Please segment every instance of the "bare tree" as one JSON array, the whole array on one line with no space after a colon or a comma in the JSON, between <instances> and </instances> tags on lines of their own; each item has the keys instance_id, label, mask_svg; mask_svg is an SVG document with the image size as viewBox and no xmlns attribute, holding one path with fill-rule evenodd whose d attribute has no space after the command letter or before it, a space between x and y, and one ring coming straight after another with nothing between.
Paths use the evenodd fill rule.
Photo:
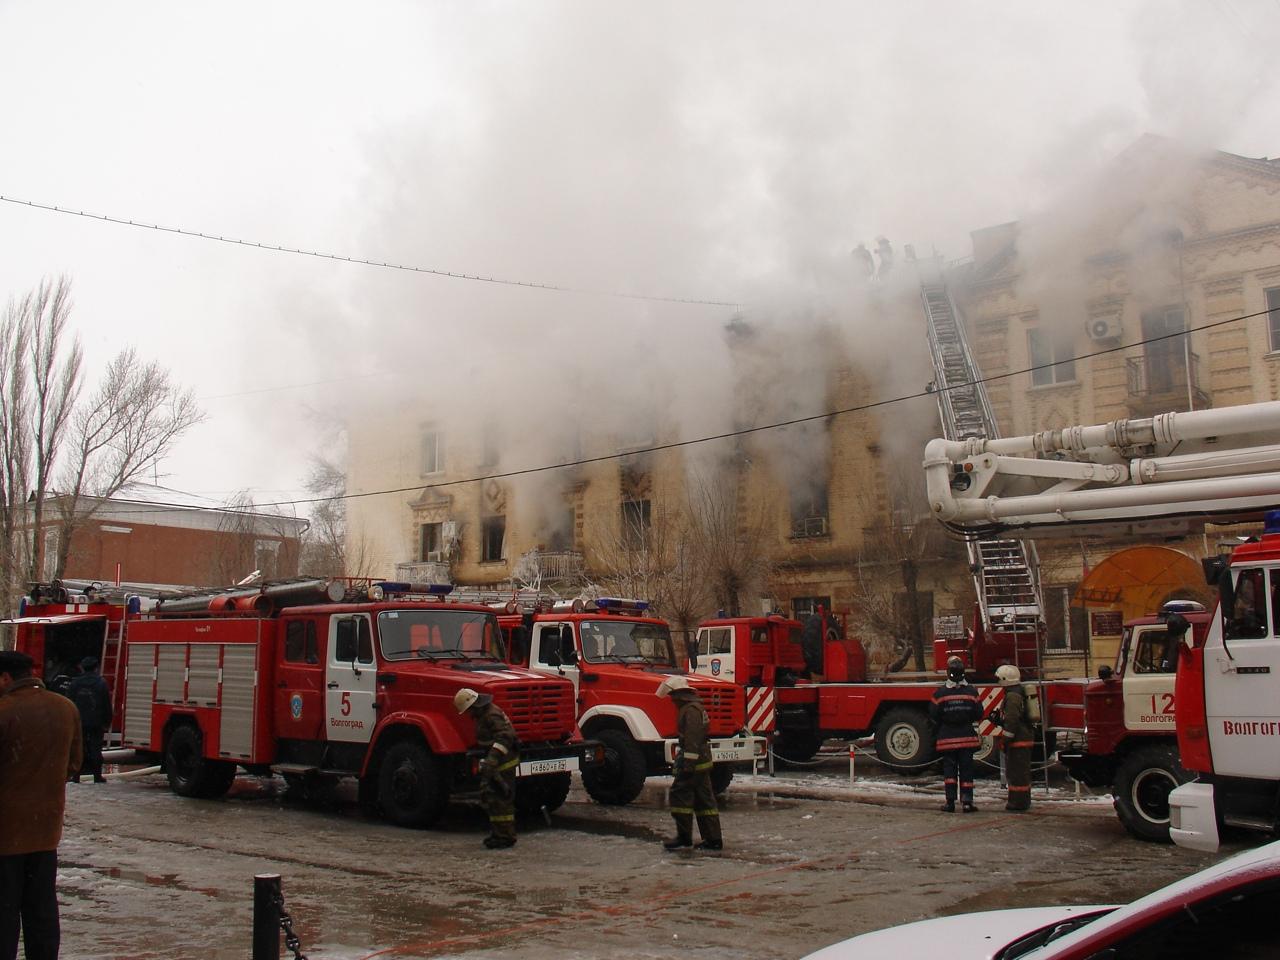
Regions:
<instances>
[{"instance_id":1,"label":"bare tree","mask_svg":"<svg viewBox=\"0 0 1280 960\"><path fill-rule=\"evenodd\" d=\"M302 572L319 576L347 576L346 475L344 469L332 460L317 455L312 458L310 471L303 486L312 496L328 498L314 504L311 515L311 525L304 537L300 567Z\"/></svg>"},{"instance_id":2,"label":"bare tree","mask_svg":"<svg viewBox=\"0 0 1280 960\"><path fill-rule=\"evenodd\" d=\"M0 581L0 609L7 615L12 609L19 572L24 570L23 527L30 463L29 424L26 356L28 327L20 321L16 305L11 301L0 324L0 451L5 460L0 477L3 487L0 496L0 561L3 566Z\"/></svg>"},{"instance_id":3,"label":"bare tree","mask_svg":"<svg viewBox=\"0 0 1280 960\"><path fill-rule=\"evenodd\" d=\"M44 564L43 524L45 505L56 460L80 388L83 357L79 337L72 337L69 347L64 343L71 305L69 278L61 277L55 281L46 279L16 305L16 324L26 327L26 361L29 389L30 468L33 472L30 481L32 547L28 559L27 580L37 580Z\"/></svg>"},{"instance_id":4,"label":"bare tree","mask_svg":"<svg viewBox=\"0 0 1280 960\"><path fill-rule=\"evenodd\" d=\"M935 561L957 562L960 556L940 525L929 516L921 472L904 464L893 464L886 472L883 490L866 492L860 514L873 519L863 530L863 542L854 563L852 598L854 602L853 618L866 638L888 655L887 673L899 670L912 658L918 671L927 669L925 650L926 619L919 590L920 569Z\"/></svg>"},{"instance_id":5,"label":"bare tree","mask_svg":"<svg viewBox=\"0 0 1280 960\"><path fill-rule=\"evenodd\" d=\"M751 507L740 494L740 472L732 463L724 462L708 472L694 471L686 480L686 496L692 546L696 564L704 572L714 606L730 616L741 616L743 594L754 588L757 592L773 571L773 562L769 548L770 513L764 503Z\"/></svg>"},{"instance_id":6,"label":"bare tree","mask_svg":"<svg viewBox=\"0 0 1280 960\"><path fill-rule=\"evenodd\" d=\"M165 456L185 432L204 419L191 391L174 385L167 371L154 362L143 363L130 347L111 360L100 386L86 401L78 405L71 419L68 457L60 478L58 551L55 576L63 575L75 530L93 517L107 500Z\"/></svg>"}]
</instances>

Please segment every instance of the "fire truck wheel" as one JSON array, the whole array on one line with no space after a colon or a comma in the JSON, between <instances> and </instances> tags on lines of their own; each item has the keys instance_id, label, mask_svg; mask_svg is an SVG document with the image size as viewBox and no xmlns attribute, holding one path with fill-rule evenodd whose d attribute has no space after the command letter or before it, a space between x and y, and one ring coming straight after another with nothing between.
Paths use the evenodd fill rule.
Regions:
<instances>
[{"instance_id":1,"label":"fire truck wheel","mask_svg":"<svg viewBox=\"0 0 1280 960\"><path fill-rule=\"evenodd\" d=\"M428 827L439 819L447 804L448 790L437 760L423 744L410 740L402 740L389 746L381 758L378 777L378 802L384 816L397 825L411 827Z\"/></svg>"},{"instance_id":2,"label":"fire truck wheel","mask_svg":"<svg viewBox=\"0 0 1280 960\"><path fill-rule=\"evenodd\" d=\"M776 740L774 746L774 756L781 761L801 764L806 763L816 755L823 742L822 738L810 731L781 731Z\"/></svg>"},{"instance_id":3,"label":"fire truck wheel","mask_svg":"<svg viewBox=\"0 0 1280 960\"><path fill-rule=\"evenodd\" d=\"M904 707L899 707L887 711L875 730L875 747L878 759L891 768L901 772L915 772L935 759L932 731L926 714L922 711Z\"/></svg>"},{"instance_id":4,"label":"fire truck wheel","mask_svg":"<svg viewBox=\"0 0 1280 960\"><path fill-rule=\"evenodd\" d=\"M605 762L583 772L583 784L589 795L597 802L604 805L625 805L636 799L642 791L647 774L646 762L641 750L627 731L607 728L590 735L604 746Z\"/></svg>"},{"instance_id":5,"label":"fire truck wheel","mask_svg":"<svg viewBox=\"0 0 1280 960\"><path fill-rule=\"evenodd\" d=\"M561 807L567 798L571 785L571 773L559 773L518 780L515 803L518 812L525 814L536 813L545 807L548 812L553 812Z\"/></svg>"},{"instance_id":6,"label":"fire truck wheel","mask_svg":"<svg viewBox=\"0 0 1280 960\"><path fill-rule=\"evenodd\" d=\"M714 793L717 797L723 794L727 790L734 776L734 771L731 765L726 763L722 763L713 765L711 773L711 785Z\"/></svg>"},{"instance_id":7,"label":"fire truck wheel","mask_svg":"<svg viewBox=\"0 0 1280 960\"><path fill-rule=\"evenodd\" d=\"M166 745L164 757L164 767L171 790L181 796L200 798L215 798L225 795L235 778L236 764L224 761L214 761L203 757L202 737L198 727L189 723L184 723L171 731Z\"/></svg>"},{"instance_id":8,"label":"fire truck wheel","mask_svg":"<svg viewBox=\"0 0 1280 960\"><path fill-rule=\"evenodd\" d=\"M1114 787L1114 804L1120 821L1129 833L1139 839L1156 842L1169 842L1169 795L1174 788L1190 780L1192 776L1179 764L1176 748L1171 745L1152 745L1137 749L1124 758L1117 768Z\"/></svg>"}]
</instances>

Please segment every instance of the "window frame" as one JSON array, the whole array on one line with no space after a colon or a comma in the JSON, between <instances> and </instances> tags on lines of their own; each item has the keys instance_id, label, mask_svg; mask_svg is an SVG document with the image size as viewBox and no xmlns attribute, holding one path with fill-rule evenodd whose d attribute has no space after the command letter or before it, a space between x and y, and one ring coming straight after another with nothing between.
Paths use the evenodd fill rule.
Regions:
<instances>
[{"instance_id":1,"label":"window frame","mask_svg":"<svg viewBox=\"0 0 1280 960\"><path fill-rule=\"evenodd\" d=\"M445 463L443 439L443 432L437 428L423 428L419 451L421 476L432 476L443 472Z\"/></svg>"},{"instance_id":2,"label":"window frame","mask_svg":"<svg viewBox=\"0 0 1280 960\"><path fill-rule=\"evenodd\" d=\"M1267 314L1270 352L1280 354L1280 286L1264 288L1263 293L1264 307L1271 312Z\"/></svg>"},{"instance_id":3,"label":"window frame","mask_svg":"<svg viewBox=\"0 0 1280 960\"><path fill-rule=\"evenodd\" d=\"M1030 373L1032 387L1048 387L1078 383L1075 366L1077 359L1073 341L1069 336L1057 335L1046 326L1041 325L1026 328L1028 366L1033 368Z\"/></svg>"},{"instance_id":4,"label":"window frame","mask_svg":"<svg viewBox=\"0 0 1280 960\"><path fill-rule=\"evenodd\" d=\"M481 518L480 543L480 563L498 563L505 562L506 528L506 518L504 514L496 514ZM498 550L496 556L492 555L490 550L491 542L495 529L499 532Z\"/></svg>"}]
</instances>

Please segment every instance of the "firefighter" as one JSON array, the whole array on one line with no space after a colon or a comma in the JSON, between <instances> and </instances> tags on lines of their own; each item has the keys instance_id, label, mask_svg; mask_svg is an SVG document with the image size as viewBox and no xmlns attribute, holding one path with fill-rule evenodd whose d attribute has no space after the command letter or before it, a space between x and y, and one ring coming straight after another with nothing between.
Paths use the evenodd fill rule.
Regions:
<instances>
[{"instance_id":1,"label":"firefighter","mask_svg":"<svg viewBox=\"0 0 1280 960\"><path fill-rule=\"evenodd\" d=\"M697 693L684 676L674 675L662 681L657 690L658 696L670 696L677 704L677 750L673 765L673 781L670 791L670 808L676 827L676 835L663 843L665 849L672 850L693 846L692 832L695 815L701 840L695 849L718 851L724 848L717 804L711 782L712 758L708 736L709 718Z\"/></svg>"},{"instance_id":2,"label":"firefighter","mask_svg":"<svg viewBox=\"0 0 1280 960\"><path fill-rule=\"evenodd\" d=\"M516 769L520 761L518 740L511 722L502 710L495 705L490 694L480 694L469 688L462 688L455 694L454 705L460 714L469 714L474 718L477 744L488 751L480 763L480 800L489 817L491 833L484 839L484 847L491 849L504 849L516 844L514 813Z\"/></svg>"},{"instance_id":3,"label":"firefighter","mask_svg":"<svg viewBox=\"0 0 1280 960\"><path fill-rule=\"evenodd\" d=\"M1008 787L1006 810L1013 812L1024 812L1030 810L1031 753L1034 742L1034 732L1030 722L1026 694L1020 684L1020 671L1013 664L1005 664L996 669L996 677L1004 692L1001 723L1002 729L1001 736L1005 757L1006 776Z\"/></svg>"},{"instance_id":4,"label":"firefighter","mask_svg":"<svg viewBox=\"0 0 1280 960\"><path fill-rule=\"evenodd\" d=\"M943 812L956 812L957 786L963 813L975 812L973 772L973 755L980 743L974 725L982 717L982 709L977 690L966 681L964 663L959 657L951 657L947 664L947 681L933 692L929 714L935 729L935 750L942 755L944 779L945 801L941 808Z\"/></svg>"},{"instance_id":5,"label":"firefighter","mask_svg":"<svg viewBox=\"0 0 1280 960\"><path fill-rule=\"evenodd\" d=\"M80 774L75 777L75 782L80 782L80 775L91 774L95 783L104 783L102 747L104 731L110 727L113 712L110 695L106 682L98 673L99 660L95 657L87 656L80 663L81 673L69 681L65 694L76 705L79 712L83 738L83 766Z\"/></svg>"}]
</instances>

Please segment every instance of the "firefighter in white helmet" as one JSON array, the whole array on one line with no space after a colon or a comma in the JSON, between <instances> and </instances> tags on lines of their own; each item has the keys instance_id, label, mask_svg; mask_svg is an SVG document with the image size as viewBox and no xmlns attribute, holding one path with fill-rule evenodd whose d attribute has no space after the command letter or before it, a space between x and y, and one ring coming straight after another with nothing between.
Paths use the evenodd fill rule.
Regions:
<instances>
[{"instance_id":1,"label":"firefighter in white helmet","mask_svg":"<svg viewBox=\"0 0 1280 960\"><path fill-rule=\"evenodd\" d=\"M657 690L658 696L670 696L677 704L677 750L673 765L673 781L670 791L670 810L676 825L676 836L664 842L664 848L671 850L693 846L692 832L695 815L701 840L696 849L719 851L724 847L717 805L711 782L712 758L709 740L709 718L697 693L683 675L671 675L661 682Z\"/></svg>"},{"instance_id":2,"label":"firefighter in white helmet","mask_svg":"<svg viewBox=\"0 0 1280 960\"><path fill-rule=\"evenodd\" d=\"M480 800L489 817L491 833L484 841L485 848L498 849L510 847L516 843L515 814L516 769L519 763L518 740L513 727L505 713L493 703L493 697L463 687L454 696L454 706L460 714L469 714L474 718L477 746L488 751L480 763Z\"/></svg>"},{"instance_id":3,"label":"firefighter in white helmet","mask_svg":"<svg viewBox=\"0 0 1280 960\"><path fill-rule=\"evenodd\" d=\"M1001 713L1001 740L1005 755L1005 770L1008 787L1006 810L1013 812L1024 812L1030 810L1031 756L1035 738L1030 720L1026 695L1020 683L1021 679L1019 669L1011 664L1004 664L996 669L996 678L1003 689L1004 697Z\"/></svg>"},{"instance_id":4,"label":"firefighter in white helmet","mask_svg":"<svg viewBox=\"0 0 1280 960\"><path fill-rule=\"evenodd\" d=\"M982 709L977 690L967 682L964 662L954 655L947 662L947 681L933 692L929 713L935 729L935 750L942 756L945 801L941 809L949 813L955 811L958 791L963 813L975 812L973 755L980 742L974 726L982 717Z\"/></svg>"}]
</instances>

